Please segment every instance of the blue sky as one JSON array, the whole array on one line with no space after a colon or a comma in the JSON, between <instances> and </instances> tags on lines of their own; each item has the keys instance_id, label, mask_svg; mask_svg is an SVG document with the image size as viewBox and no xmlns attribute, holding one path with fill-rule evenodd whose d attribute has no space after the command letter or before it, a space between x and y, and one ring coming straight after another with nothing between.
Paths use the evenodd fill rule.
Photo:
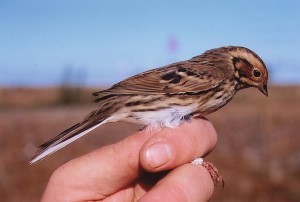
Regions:
<instances>
[{"instance_id":1,"label":"blue sky","mask_svg":"<svg viewBox=\"0 0 300 202\"><path fill-rule=\"evenodd\" d=\"M0 85L28 86L43 86L60 84L64 80L87 85L104 85L108 86L122 79L145 70L181 60L188 59L209 49L229 45L235 45L246 46L259 54L270 68L272 82L280 84L291 84L300 83L300 1L296 0L284 1L259 0L247 1L236 0L226 1L199 1L154 0L148 1L84 0L34 0L0 0Z\"/></svg>"}]
</instances>

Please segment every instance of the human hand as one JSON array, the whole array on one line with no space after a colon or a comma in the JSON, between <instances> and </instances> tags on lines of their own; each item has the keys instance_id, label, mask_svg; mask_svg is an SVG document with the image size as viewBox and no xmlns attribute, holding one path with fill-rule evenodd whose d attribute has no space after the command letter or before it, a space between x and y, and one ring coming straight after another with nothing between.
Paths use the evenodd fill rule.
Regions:
<instances>
[{"instance_id":1,"label":"human hand","mask_svg":"<svg viewBox=\"0 0 300 202\"><path fill-rule=\"evenodd\" d=\"M134 134L115 144L103 147L85 155L72 160L59 167L52 175L49 181L41 201L140 201L144 202L151 201L208 201L212 195L214 189L214 185L209 173L203 166L194 165L189 162L199 156L203 157L209 153L215 146L217 139L216 133L212 125L209 121L202 119L194 119L190 122L182 124L177 129L164 128L159 131L151 131L145 130Z\"/></svg>"}]
</instances>

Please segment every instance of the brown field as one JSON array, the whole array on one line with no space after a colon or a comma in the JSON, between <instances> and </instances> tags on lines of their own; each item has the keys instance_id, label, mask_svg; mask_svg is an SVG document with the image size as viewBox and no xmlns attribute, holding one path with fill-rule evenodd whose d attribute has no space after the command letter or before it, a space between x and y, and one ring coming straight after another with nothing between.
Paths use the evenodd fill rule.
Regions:
<instances>
[{"instance_id":1,"label":"brown field","mask_svg":"<svg viewBox=\"0 0 300 202\"><path fill-rule=\"evenodd\" d=\"M212 201L300 201L300 87L294 86L288 86L282 87L274 86L269 89L269 98L265 97L255 89L249 89L241 92L224 108L208 117L216 128L219 137L217 147L207 158L217 166L225 180L226 184L224 189L216 188ZM39 163L31 166L27 163L35 151L35 147L84 117L95 105L89 104L92 98L89 94L94 91L90 89L57 89L53 88L35 89L16 88L12 89L2 88L0 93L0 201L39 201L51 173L60 165L68 160L97 148L103 145L115 142L136 130L138 126L127 124L109 124L102 126L94 132Z\"/></svg>"}]
</instances>

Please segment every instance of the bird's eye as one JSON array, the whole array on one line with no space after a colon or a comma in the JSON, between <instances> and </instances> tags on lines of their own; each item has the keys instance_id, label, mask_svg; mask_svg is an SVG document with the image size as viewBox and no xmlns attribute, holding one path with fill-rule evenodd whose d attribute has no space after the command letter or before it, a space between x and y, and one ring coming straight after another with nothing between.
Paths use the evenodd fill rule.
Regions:
<instances>
[{"instance_id":1,"label":"bird's eye","mask_svg":"<svg viewBox=\"0 0 300 202\"><path fill-rule=\"evenodd\" d=\"M258 77L257 78L261 76L261 75L260 71L256 70L254 70L253 73L254 77Z\"/></svg>"}]
</instances>

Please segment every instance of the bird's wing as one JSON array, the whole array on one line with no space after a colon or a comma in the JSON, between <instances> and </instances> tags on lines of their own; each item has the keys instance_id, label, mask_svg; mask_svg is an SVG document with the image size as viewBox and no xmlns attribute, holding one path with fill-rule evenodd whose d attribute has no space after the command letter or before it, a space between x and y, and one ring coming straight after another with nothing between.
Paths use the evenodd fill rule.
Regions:
<instances>
[{"instance_id":1,"label":"bird's wing","mask_svg":"<svg viewBox=\"0 0 300 202\"><path fill-rule=\"evenodd\" d=\"M143 73L139 74L122 81L114 85L110 88L106 90L97 92L92 95L99 96L99 98L95 100L96 102L111 96L118 95L130 95L137 94L141 95L162 94L176 94L195 93L209 90L218 86L226 79L225 71L221 71L212 65L208 65L202 64L196 62L188 61L176 63L167 66L152 70L147 71Z\"/></svg>"}]
</instances>

